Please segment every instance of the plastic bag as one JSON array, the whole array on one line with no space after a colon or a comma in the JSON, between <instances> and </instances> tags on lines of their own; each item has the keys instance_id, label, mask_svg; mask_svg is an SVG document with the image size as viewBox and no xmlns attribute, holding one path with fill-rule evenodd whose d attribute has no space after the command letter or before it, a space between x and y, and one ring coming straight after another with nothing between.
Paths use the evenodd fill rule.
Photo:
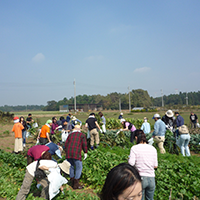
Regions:
<instances>
[{"instance_id":1,"label":"plastic bag","mask_svg":"<svg viewBox=\"0 0 200 200\"><path fill-rule=\"evenodd\" d=\"M38 123L36 122L34 123L33 123L32 127L35 128L36 128L38 127Z\"/></svg>"},{"instance_id":2,"label":"plastic bag","mask_svg":"<svg viewBox=\"0 0 200 200\"><path fill-rule=\"evenodd\" d=\"M30 135L30 132L28 130L26 133L26 137L27 139Z\"/></svg>"},{"instance_id":3,"label":"plastic bag","mask_svg":"<svg viewBox=\"0 0 200 200\"><path fill-rule=\"evenodd\" d=\"M153 145L154 142L153 137L149 139L148 142L149 145Z\"/></svg>"},{"instance_id":4,"label":"plastic bag","mask_svg":"<svg viewBox=\"0 0 200 200\"><path fill-rule=\"evenodd\" d=\"M66 141L69 134L67 131L62 131L62 135L61 136L62 142L65 142Z\"/></svg>"},{"instance_id":5,"label":"plastic bag","mask_svg":"<svg viewBox=\"0 0 200 200\"><path fill-rule=\"evenodd\" d=\"M87 139L91 138L90 137L90 131L88 129L87 135Z\"/></svg>"}]
</instances>

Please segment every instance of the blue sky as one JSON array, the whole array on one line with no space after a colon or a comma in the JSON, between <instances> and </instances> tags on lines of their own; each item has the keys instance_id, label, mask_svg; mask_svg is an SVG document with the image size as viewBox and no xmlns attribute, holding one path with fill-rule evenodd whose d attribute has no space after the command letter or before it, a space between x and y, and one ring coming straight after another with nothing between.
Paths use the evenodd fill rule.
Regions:
<instances>
[{"instance_id":1,"label":"blue sky","mask_svg":"<svg viewBox=\"0 0 200 200\"><path fill-rule=\"evenodd\" d=\"M129 0L103 0L99 1L89 0L76 0L72 1L66 0L53 1L53 0L34 1L20 0L1 0L0 5L0 68L1 72L0 85L0 106L7 105L46 105L49 100L59 101L65 97L69 98L74 95L73 81L76 80L76 95L86 94L90 95L97 94L106 95L112 92L127 93L129 88L147 90L150 96L156 97L161 96L161 88L165 95L172 94L178 91L184 92L199 91L200 79L200 0L194 0L143 1Z\"/></svg>"}]
</instances>

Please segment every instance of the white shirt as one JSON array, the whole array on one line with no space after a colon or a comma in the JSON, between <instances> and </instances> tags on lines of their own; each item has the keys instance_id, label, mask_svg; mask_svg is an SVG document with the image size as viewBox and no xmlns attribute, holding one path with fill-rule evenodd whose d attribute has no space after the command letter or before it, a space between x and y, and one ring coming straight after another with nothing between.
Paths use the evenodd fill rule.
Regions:
<instances>
[{"instance_id":1,"label":"white shirt","mask_svg":"<svg viewBox=\"0 0 200 200\"><path fill-rule=\"evenodd\" d=\"M56 168L58 166L56 162L52 160L40 160L39 168L41 166L45 166L49 168ZM26 168L31 175L34 176L35 171L36 169L37 161L35 161L33 162L26 167Z\"/></svg>"}]
</instances>

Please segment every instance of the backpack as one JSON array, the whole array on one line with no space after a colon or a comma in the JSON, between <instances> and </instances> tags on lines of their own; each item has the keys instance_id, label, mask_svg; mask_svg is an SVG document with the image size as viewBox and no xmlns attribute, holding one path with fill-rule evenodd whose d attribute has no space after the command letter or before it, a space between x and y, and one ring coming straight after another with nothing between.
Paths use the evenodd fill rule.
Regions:
<instances>
[{"instance_id":1,"label":"backpack","mask_svg":"<svg viewBox=\"0 0 200 200\"><path fill-rule=\"evenodd\" d=\"M189 131L186 125L183 125L179 127L178 126L179 134L188 134L189 132Z\"/></svg>"},{"instance_id":2,"label":"backpack","mask_svg":"<svg viewBox=\"0 0 200 200\"><path fill-rule=\"evenodd\" d=\"M35 178L39 180L41 180L47 177L43 170L40 169L39 166L40 159L38 159L35 172Z\"/></svg>"}]
</instances>

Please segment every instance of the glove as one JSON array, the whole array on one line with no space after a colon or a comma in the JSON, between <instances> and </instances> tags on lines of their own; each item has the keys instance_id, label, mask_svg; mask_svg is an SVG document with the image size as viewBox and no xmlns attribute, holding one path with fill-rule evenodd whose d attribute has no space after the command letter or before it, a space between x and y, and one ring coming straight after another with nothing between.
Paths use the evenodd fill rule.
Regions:
<instances>
[{"instance_id":1,"label":"glove","mask_svg":"<svg viewBox=\"0 0 200 200\"><path fill-rule=\"evenodd\" d=\"M84 161L87 157L87 153L85 153L84 156Z\"/></svg>"},{"instance_id":2,"label":"glove","mask_svg":"<svg viewBox=\"0 0 200 200\"><path fill-rule=\"evenodd\" d=\"M116 134L117 136L120 132L120 129Z\"/></svg>"},{"instance_id":3,"label":"glove","mask_svg":"<svg viewBox=\"0 0 200 200\"><path fill-rule=\"evenodd\" d=\"M123 130L124 129L120 129L121 133Z\"/></svg>"},{"instance_id":4,"label":"glove","mask_svg":"<svg viewBox=\"0 0 200 200\"><path fill-rule=\"evenodd\" d=\"M100 130L101 134L103 132L101 128Z\"/></svg>"}]
</instances>

